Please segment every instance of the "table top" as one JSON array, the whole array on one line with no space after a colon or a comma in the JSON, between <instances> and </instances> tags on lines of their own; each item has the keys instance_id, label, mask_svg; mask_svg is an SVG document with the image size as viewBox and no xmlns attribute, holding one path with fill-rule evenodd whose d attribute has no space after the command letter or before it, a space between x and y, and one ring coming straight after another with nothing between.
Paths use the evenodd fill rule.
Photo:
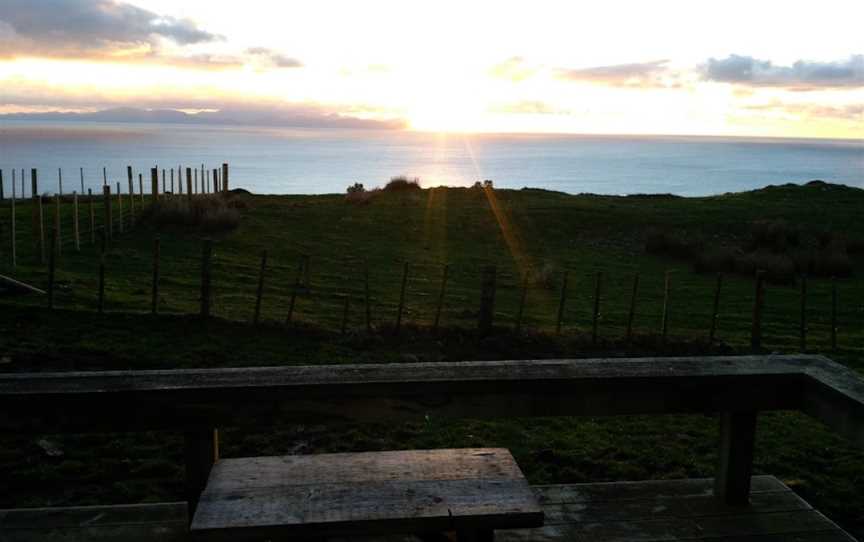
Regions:
<instances>
[{"instance_id":1,"label":"table top","mask_svg":"<svg viewBox=\"0 0 864 542\"><path fill-rule=\"evenodd\" d=\"M385 533L412 533L533 527L543 525L543 511L509 450L492 448L421 450L258 457L220 460L213 468L191 525L192 532L207 535L206 540L256 538L271 536L336 536Z\"/></svg>"}]
</instances>

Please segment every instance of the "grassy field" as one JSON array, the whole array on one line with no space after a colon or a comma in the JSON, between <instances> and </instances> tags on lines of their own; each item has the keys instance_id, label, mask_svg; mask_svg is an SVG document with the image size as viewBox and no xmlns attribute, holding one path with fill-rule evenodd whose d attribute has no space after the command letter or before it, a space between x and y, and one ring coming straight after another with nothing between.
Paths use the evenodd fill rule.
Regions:
<instances>
[{"instance_id":1,"label":"grassy field","mask_svg":"<svg viewBox=\"0 0 864 542\"><path fill-rule=\"evenodd\" d=\"M180 367L730 352L749 350L754 291L753 276L732 273L723 278L716 343L707 344L716 276L696 273L688 260L646 253L644 240L649 228L662 228L712 243L744 243L755 220L782 219L803 230L841 233L851 240L864 240L864 190L816 184L803 187L787 186L707 198L570 196L541 190L436 189L377 194L365 204L346 203L344 195L300 196L231 196L243 203L239 228L219 233L156 226L144 220L113 240L106 256L106 315L96 314L98 252L86 232L80 253L71 244L71 204L62 206L63 251L57 262L55 311L47 311L41 296L5 297L0 318L0 371ZM717 426L713 417L675 417L443 422L340 427L286 427L266 436L228 428L224 437L225 455L499 444L510 448L533 483L712 476ZM129 436L46 436L64 455L50 458L36 439L8 438L0 451L1 506L177 499L181 493L180 446L176 436L154 435ZM864 501L858 492L864 480L864 454L803 416L778 412L760 417L755 470L783 478L813 504L860 535L864 534ZM838 351L830 351L831 282L826 278L810 278L808 295L809 351L822 352L864 373L864 257L853 254L854 275L838 280ZM767 284L762 347L767 351L799 351L799 284ZM30 202L17 206L18 268L9 267L8 243L0 249L3 273L44 288L48 274L33 252ZM476 336L482 267L497 266L496 328L487 339ZM201 242L205 236L214 239L213 282L214 320L198 321ZM160 317L150 316L152 242L157 234L161 243ZM261 326L251 326L261 253L268 250ZM633 342L624 341L634 273L641 274ZM598 343L590 341L596 273L603 272ZM669 338L659 339L665 274L670 271ZM439 334L431 333L445 263L448 277ZM408 271L402 334L393 334L405 264ZM310 262L302 274L292 325L284 324L302 260ZM512 330L527 273L528 287L522 334ZM365 333L365 276L368 269L373 334ZM568 288L560 337L555 331L565 271ZM0 215L4 238L9 232L8 203ZM347 333L341 333L346 296L348 301ZM82 232L90 228L86 212L81 212Z\"/></svg>"}]
</instances>

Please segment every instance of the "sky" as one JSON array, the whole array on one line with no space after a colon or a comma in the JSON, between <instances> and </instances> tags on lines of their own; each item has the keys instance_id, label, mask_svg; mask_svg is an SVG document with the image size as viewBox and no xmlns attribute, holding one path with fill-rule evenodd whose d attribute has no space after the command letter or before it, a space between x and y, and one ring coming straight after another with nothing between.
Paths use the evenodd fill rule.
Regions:
<instances>
[{"instance_id":1,"label":"sky","mask_svg":"<svg viewBox=\"0 0 864 542\"><path fill-rule=\"evenodd\" d=\"M450 132L507 132L740 135L749 136L864 138L864 4L861 0L696 2L692 1L505 1L317 0L218 2L207 0L1 0L0 5L0 114L60 111L89 112L118 107L181 110L190 113L208 112L251 123L258 121Z\"/></svg>"}]
</instances>

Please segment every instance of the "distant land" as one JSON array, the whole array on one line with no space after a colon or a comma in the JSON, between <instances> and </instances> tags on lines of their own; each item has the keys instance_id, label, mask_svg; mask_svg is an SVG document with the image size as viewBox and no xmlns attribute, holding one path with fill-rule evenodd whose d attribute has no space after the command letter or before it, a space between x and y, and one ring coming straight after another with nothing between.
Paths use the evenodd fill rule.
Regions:
<instances>
[{"instance_id":1,"label":"distant land","mask_svg":"<svg viewBox=\"0 0 864 542\"><path fill-rule=\"evenodd\" d=\"M101 122L127 122L240 125L275 126L273 127L375 129L393 130L406 128L405 122L397 119L391 120L364 119L322 112L314 109L297 110L293 109L287 110L257 108L232 110L228 109L190 113L174 109L146 109L130 107L121 107L88 112L68 112L58 111L35 113L12 113L0 115L1 120L21 120L51 122L62 121Z\"/></svg>"}]
</instances>

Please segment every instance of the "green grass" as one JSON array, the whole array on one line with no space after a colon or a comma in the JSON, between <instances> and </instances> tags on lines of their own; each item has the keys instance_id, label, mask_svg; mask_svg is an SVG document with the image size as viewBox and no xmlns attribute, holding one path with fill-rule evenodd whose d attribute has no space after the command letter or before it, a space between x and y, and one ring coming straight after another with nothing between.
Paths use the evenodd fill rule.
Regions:
<instances>
[{"instance_id":1,"label":"green grass","mask_svg":"<svg viewBox=\"0 0 864 542\"><path fill-rule=\"evenodd\" d=\"M546 191L443 189L376 194L367 205L351 205L341 196L235 196L247 202L238 229L214 236L213 299L215 319L205 324L194 318L199 302L201 231L161 230L142 222L110 243L106 261L107 316L96 315L98 253L86 233L80 254L71 247L71 204L63 205L63 253L57 261L56 311L46 312L44 296L5 298L0 316L0 371L257 365L727 352L744 352L749 348L754 286L753 277L727 276L723 282L717 344L707 345L715 276L694 274L688 262L647 255L642 242L649 226L672 228L708 239L745 238L754 219L782 219L815 230L827 229L864 240L864 191L830 186L784 187L706 198L570 196ZM224 437L225 455L450 446L499 445L511 448L533 483L712 476L717 425L714 418L679 416L493 421L472 420L334 427L284 427L265 434L228 428ZM180 445L175 436L149 435L121 436L53 436L66 455L48 459L32 438L12 437L0 451L1 506L158 500L180 498ZM787 480L813 504L854 532L864 534L864 501L857 490L864 481L864 455L811 420L796 414L777 413L761 416L755 469ZM839 280L838 352L830 352L830 281L809 280L809 347L864 372L864 262L859 254L854 277ZM763 344L766 351L798 351L799 287L767 285ZM44 288L48 272L33 256L29 204L18 205L19 268L10 269L7 245L0 251L3 273ZM494 335L484 340L475 335L481 268L491 263L498 269ZM151 247L156 234L161 238L161 317L150 317ZM302 255L310 257L309 288L300 289L293 325L283 325ZM261 252L268 253L261 326L250 327ZM523 335L512 332L525 269L548 280L530 280ZM623 341L633 275L641 276L633 345ZM599 344L590 341L595 275L604 272ZM450 266L440 335L430 333L444 263ZM403 334L393 335L404 262L410 263ZM665 271L672 271L668 343L659 341ZM570 273L562 336L554 336L563 271ZM363 270L369 266L372 323L379 332L365 334ZM349 298L348 334L340 335L344 296ZM0 213L4 238L8 232L8 205ZM86 211L81 214L82 231L87 231Z\"/></svg>"}]
</instances>

